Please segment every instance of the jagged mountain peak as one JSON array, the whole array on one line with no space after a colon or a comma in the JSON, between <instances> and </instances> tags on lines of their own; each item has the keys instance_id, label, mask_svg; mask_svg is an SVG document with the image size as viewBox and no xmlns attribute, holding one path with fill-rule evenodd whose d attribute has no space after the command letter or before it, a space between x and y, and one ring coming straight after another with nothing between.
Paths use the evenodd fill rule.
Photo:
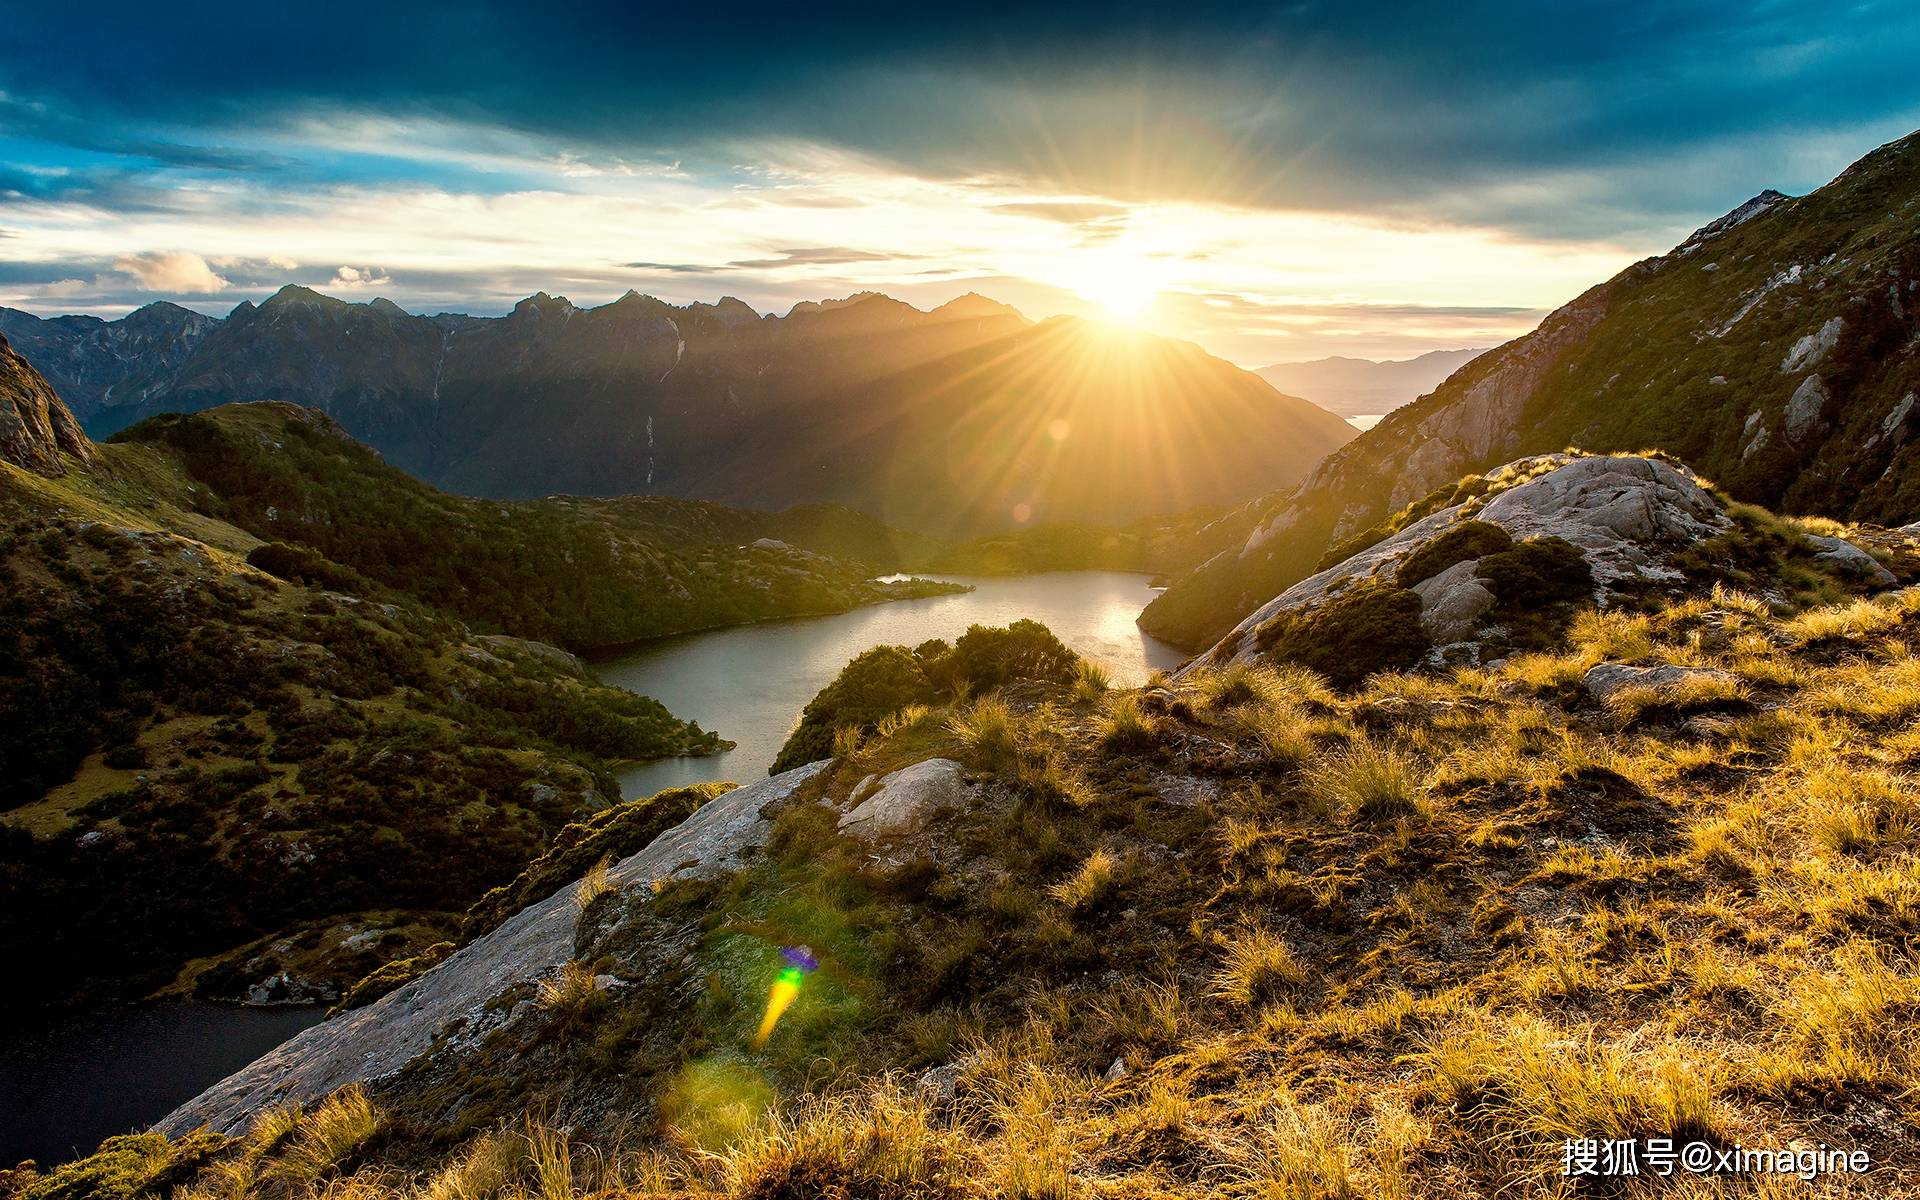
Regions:
<instances>
[{"instance_id":1,"label":"jagged mountain peak","mask_svg":"<svg viewBox=\"0 0 1920 1200\"><path fill-rule=\"evenodd\" d=\"M563 296L556 296L540 291L517 302L512 311L511 316L517 318L537 318L548 315L569 314L574 311L574 306L570 300Z\"/></svg>"},{"instance_id":2,"label":"jagged mountain peak","mask_svg":"<svg viewBox=\"0 0 1920 1200\"><path fill-rule=\"evenodd\" d=\"M931 310L933 315L955 318L974 318L1007 317L1024 319L1023 314L1013 307L975 292L967 292Z\"/></svg>"},{"instance_id":3,"label":"jagged mountain peak","mask_svg":"<svg viewBox=\"0 0 1920 1200\"><path fill-rule=\"evenodd\" d=\"M1774 189L1767 188L1725 214L1694 231L1682 244L1682 250L1699 244L1764 213L1778 204L1789 201L1793 198Z\"/></svg>"},{"instance_id":4,"label":"jagged mountain peak","mask_svg":"<svg viewBox=\"0 0 1920 1200\"><path fill-rule=\"evenodd\" d=\"M292 308L297 307L335 308L346 306L347 302L325 295L306 286L291 283L283 286L260 305L261 310Z\"/></svg>"},{"instance_id":5,"label":"jagged mountain peak","mask_svg":"<svg viewBox=\"0 0 1920 1200\"><path fill-rule=\"evenodd\" d=\"M372 311L395 317L408 317L412 315L392 301L384 297L377 297L367 303L366 307Z\"/></svg>"}]
</instances>

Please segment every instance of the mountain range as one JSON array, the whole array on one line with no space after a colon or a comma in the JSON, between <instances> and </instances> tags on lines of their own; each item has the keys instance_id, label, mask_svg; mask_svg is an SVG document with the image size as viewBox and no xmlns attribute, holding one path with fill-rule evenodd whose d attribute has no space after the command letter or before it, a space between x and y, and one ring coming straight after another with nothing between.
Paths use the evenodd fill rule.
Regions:
<instances>
[{"instance_id":1,"label":"mountain range","mask_svg":"<svg viewBox=\"0 0 1920 1200\"><path fill-rule=\"evenodd\" d=\"M399 468L452 492L510 498L555 494L661 493L766 509L826 501L852 506L896 525L941 535L984 533L1039 522L1120 522L1201 505L1227 505L1296 481L1354 432L1341 420L1190 344L1068 317L1033 323L1011 308L971 294L926 312L877 293L796 305L786 316L763 316L737 299L677 306L634 293L588 310L542 292L500 318L410 315L382 298L356 305L290 285L258 306L244 302L222 321L155 304L116 322L0 311L0 327L73 403L87 429L99 437L154 414L198 410L236 401L281 400L321 409Z\"/></svg>"},{"instance_id":2,"label":"mountain range","mask_svg":"<svg viewBox=\"0 0 1920 1200\"><path fill-rule=\"evenodd\" d=\"M1482 348L1431 351L1410 359L1379 361L1338 355L1309 361L1278 363L1254 372L1281 391L1301 397L1344 418L1378 417L1429 392L1460 367L1486 351Z\"/></svg>"},{"instance_id":3,"label":"mountain range","mask_svg":"<svg viewBox=\"0 0 1920 1200\"><path fill-rule=\"evenodd\" d=\"M313 1000L442 937L486 888L505 883L563 827L620 803L611 763L721 750L728 744L646 697L599 683L569 654L666 634L959 590L923 581L873 582L925 544L851 511L815 506L772 515L656 496L607 501L486 502L442 493L401 473L318 411L270 401L157 417L94 444L41 375L0 336L0 763L0 954L39 967L0 999L8 1014L88 993L98 1000L168 985L191 959L180 989L231 998L263 986L272 1001ZM306 981L292 995L268 982L289 972Z\"/></svg>"},{"instance_id":4,"label":"mountain range","mask_svg":"<svg viewBox=\"0 0 1920 1200\"><path fill-rule=\"evenodd\" d=\"M1824 187L1796 199L1768 190L1692 234L1670 253L1639 262L1555 311L1534 332L1475 358L1435 389L1327 458L1297 487L1276 491L1222 519L1209 536L1229 547L1172 584L1140 618L1149 633L1198 649L1212 643L1255 607L1389 529L1407 507L1440 503L1459 478L1517 457L1575 446L1595 453L1657 448L1690 464L1736 498L1786 510L1898 526L1920 513L1920 252L1920 133L1877 148Z\"/></svg>"}]
</instances>

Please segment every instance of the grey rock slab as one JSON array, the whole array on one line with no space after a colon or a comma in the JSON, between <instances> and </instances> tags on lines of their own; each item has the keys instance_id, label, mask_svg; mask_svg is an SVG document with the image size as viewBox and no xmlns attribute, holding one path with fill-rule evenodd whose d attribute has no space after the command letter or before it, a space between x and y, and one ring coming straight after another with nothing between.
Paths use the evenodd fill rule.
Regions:
<instances>
[{"instance_id":1,"label":"grey rock slab","mask_svg":"<svg viewBox=\"0 0 1920 1200\"><path fill-rule=\"evenodd\" d=\"M1892 587L1898 583L1898 578L1869 553L1845 539L1819 535L1809 535L1807 539L1815 548L1817 558L1835 565L1847 572L1878 587Z\"/></svg>"},{"instance_id":2,"label":"grey rock slab","mask_svg":"<svg viewBox=\"0 0 1920 1200\"><path fill-rule=\"evenodd\" d=\"M344 1013L300 1033L157 1121L155 1129L176 1136L202 1125L229 1134L243 1131L266 1106L311 1102L348 1084L373 1082L396 1073L447 1034L442 1053L475 1047L485 1034L515 1019L489 1003L517 984L539 980L559 969L573 954L576 912L571 885L524 909L426 973L370 1005ZM608 883L624 892L648 891L657 880L711 876L738 866L748 852L765 844L773 827L761 810L788 797L829 764L825 759L725 793L608 870Z\"/></svg>"},{"instance_id":3,"label":"grey rock slab","mask_svg":"<svg viewBox=\"0 0 1920 1200\"><path fill-rule=\"evenodd\" d=\"M1453 643L1468 637L1478 626L1481 618L1496 605L1498 599L1477 573L1478 559L1457 563L1415 585L1412 590L1422 599L1421 625L1430 640L1437 644Z\"/></svg>"},{"instance_id":4,"label":"grey rock slab","mask_svg":"<svg viewBox=\"0 0 1920 1200\"><path fill-rule=\"evenodd\" d=\"M1589 669L1583 677L1583 685L1592 697L1603 702L1628 688L1647 687L1658 689L1670 688L1695 678L1710 678L1733 682L1738 678L1731 673L1717 668L1692 667L1672 664L1640 666L1614 662L1602 662Z\"/></svg>"},{"instance_id":5,"label":"grey rock slab","mask_svg":"<svg viewBox=\"0 0 1920 1200\"><path fill-rule=\"evenodd\" d=\"M840 818L839 828L862 837L883 837L918 831L937 810L969 804L977 792L966 780L963 765L951 759L936 758L913 764L883 776L865 798Z\"/></svg>"}]
</instances>

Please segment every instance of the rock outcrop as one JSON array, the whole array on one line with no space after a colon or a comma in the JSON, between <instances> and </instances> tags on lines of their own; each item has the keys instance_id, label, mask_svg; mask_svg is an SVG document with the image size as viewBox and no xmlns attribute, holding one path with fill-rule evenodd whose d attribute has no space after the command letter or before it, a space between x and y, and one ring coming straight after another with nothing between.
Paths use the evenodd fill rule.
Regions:
<instances>
[{"instance_id":1,"label":"rock outcrop","mask_svg":"<svg viewBox=\"0 0 1920 1200\"><path fill-rule=\"evenodd\" d=\"M431 970L370 1005L343 1014L307 1030L168 1114L155 1128L175 1135L203 1125L224 1133L244 1129L265 1106L309 1102L347 1084L372 1082L395 1073L436 1044L441 1055L457 1055L519 1016L489 1004L516 984L551 976L573 957L576 907L570 887L528 907ZM656 881L714 875L734 868L772 834L764 808L789 798L827 764L821 761L721 795L635 854L609 868L608 884L625 892L644 891Z\"/></svg>"},{"instance_id":2,"label":"rock outcrop","mask_svg":"<svg viewBox=\"0 0 1920 1200\"><path fill-rule=\"evenodd\" d=\"M938 757L917 763L880 777L863 780L850 797L855 805L839 820L840 829L866 837L885 837L918 831L934 813L943 809L967 804L976 793L959 762Z\"/></svg>"},{"instance_id":3,"label":"rock outcrop","mask_svg":"<svg viewBox=\"0 0 1920 1200\"><path fill-rule=\"evenodd\" d=\"M93 448L70 411L45 379L0 336L0 460L50 477L65 474L63 454L87 462L94 458Z\"/></svg>"},{"instance_id":4,"label":"rock outcrop","mask_svg":"<svg viewBox=\"0 0 1920 1200\"><path fill-rule=\"evenodd\" d=\"M1686 469L1652 457L1556 455L1518 460L1488 474L1491 491L1439 508L1348 558L1289 587L1245 618L1213 651L1195 663L1251 662L1261 652L1255 632L1278 614L1311 611L1366 580L1395 584L1405 563L1469 520L1496 527L1513 543L1553 538L1577 548L1591 573L1596 599L1604 603L1624 589L1680 581L1670 556L1697 541L1725 531L1731 523L1721 506ZM1437 646L1468 642L1497 603L1495 590L1476 568L1490 550L1484 548L1447 564L1425 578L1404 583L1420 598L1420 622L1425 636Z\"/></svg>"}]
</instances>

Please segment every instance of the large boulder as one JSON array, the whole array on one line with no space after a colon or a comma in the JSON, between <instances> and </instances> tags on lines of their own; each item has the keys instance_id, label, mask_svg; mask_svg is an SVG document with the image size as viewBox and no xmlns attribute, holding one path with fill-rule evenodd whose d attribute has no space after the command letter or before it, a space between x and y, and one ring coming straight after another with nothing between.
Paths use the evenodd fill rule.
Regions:
<instances>
[{"instance_id":1,"label":"large boulder","mask_svg":"<svg viewBox=\"0 0 1920 1200\"><path fill-rule=\"evenodd\" d=\"M1698 679L1736 684L1738 677L1722 669L1669 664L1638 666L1616 662L1601 662L1588 669L1583 678L1583 686L1592 698L1603 703L1625 691L1643 688L1664 692Z\"/></svg>"},{"instance_id":2,"label":"large boulder","mask_svg":"<svg viewBox=\"0 0 1920 1200\"><path fill-rule=\"evenodd\" d=\"M966 780L962 764L947 758L934 758L905 767L879 778L863 780L852 795L855 805L839 819L839 829L863 837L878 838L918 832L938 810L968 805L976 795L976 788Z\"/></svg>"},{"instance_id":3,"label":"large boulder","mask_svg":"<svg viewBox=\"0 0 1920 1200\"><path fill-rule=\"evenodd\" d=\"M1555 537L1577 548L1591 573L1597 602L1606 603L1625 588L1683 580L1670 559L1682 548L1725 531L1732 522L1719 503L1685 468L1650 457L1557 454L1519 459L1488 474L1493 491L1432 511L1378 542L1295 584L1248 616L1211 651L1186 667L1253 661L1261 653L1255 631L1281 613L1309 613L1368 580L1399 587L1402 564L1469 520L1498 527L1514 543ZM1498 600L1493 589L1477 570L1485 552L1476 552L1408 585L1420 600L1420 631L1436 646L1466 643L1477 637Z\"/></svg>"},{"instance_id":4,"label":"large boulder","mask_svg":"<svg viewBox=\"0 0 1920 1200\"><path fill-rule=\"evenodd\" d=\"M436 967L370 1005L340 1015L303 1032L168 1114L155 1128L174 1136L203 1125L227 1134L243 1130L267 1106L308 1103L348 1084L371 1083L393 1075L430 1048L443 1059L473 1052L487 1036L525 1015L521 1008L495 1002L514 986L552 975L573 957L577 911L572 887L564 887L463 948ZM653 884L670 879L706 877L735 869L773 834L767 808L787 799L828 765L824 760L722 794L609 870L608 883L630 897L650 896Z\"/></svg>"}]
</instances>

